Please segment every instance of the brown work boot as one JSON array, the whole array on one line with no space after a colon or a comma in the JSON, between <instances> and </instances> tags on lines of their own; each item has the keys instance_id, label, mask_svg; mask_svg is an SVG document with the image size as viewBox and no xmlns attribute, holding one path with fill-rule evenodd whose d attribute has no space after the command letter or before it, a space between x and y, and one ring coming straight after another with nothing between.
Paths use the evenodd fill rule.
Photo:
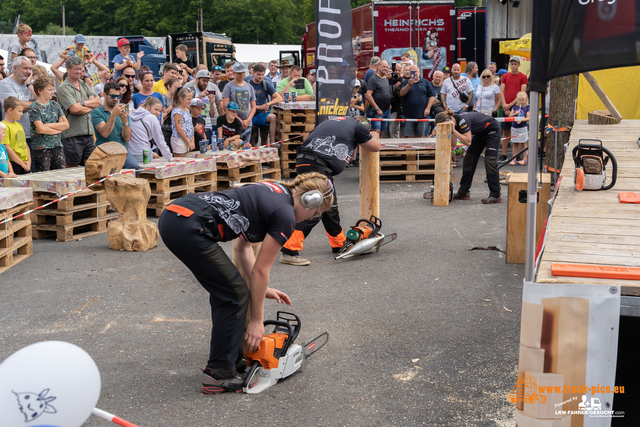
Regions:
<instances>
[{"instance_id":1,"label":"brown work boot","mask_svg":"<svg viewBox=\"0 0 640 427\"><path fill-rule=\"evenodd\" d=\"M480 199L483 204L491 204L500 203L503 201L502 200L500 195L496 196L493 196L491 195L487 198Z\"/></svg>"},{"instance_id":2,"label":"brown work boot","mask_svg":"<svg viewBox=\"0 0 640 427\"><path fill-rule=\"evenodd\" d=\"M282 254L281 258L280 259L280 263L293 265L298 266L305 266L310 264L309 260L305 259L298 255L290 255Z\"/></svg>"}]
</instances>

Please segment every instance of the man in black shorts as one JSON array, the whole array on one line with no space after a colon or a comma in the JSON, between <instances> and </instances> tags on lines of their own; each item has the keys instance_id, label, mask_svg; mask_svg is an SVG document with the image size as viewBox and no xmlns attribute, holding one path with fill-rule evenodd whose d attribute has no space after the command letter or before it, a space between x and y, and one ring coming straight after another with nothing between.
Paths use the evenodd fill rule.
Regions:
<instances>
[{"instance_id":1,"label":"man in black shorts","mask_svg":"<svg viewBox=\"0 0 640 427\"><path fill-rule=\"evenodd\" d=\"M310 133L305 141L297 150L296 165L296 171L298 175L313 172L318 172L328 177L333 185L333 177L341 173L350 161L356 147L359 146L368 151L376 152L380 150L380 142L377 132L371 133L368 126L358 119L349 117L341 117L323 122ZM297 224L294 233L284 245L282 251L281 263L300 266L309 265L310 261L301 257L298 252L302 250L304 240L318 222L322 220L333 251L336 254L346 241L340 222L337 200L337 196L334 185L334 204L330 210L324 213L320 219L311 219Z\"/></svg>"}]
</instances>

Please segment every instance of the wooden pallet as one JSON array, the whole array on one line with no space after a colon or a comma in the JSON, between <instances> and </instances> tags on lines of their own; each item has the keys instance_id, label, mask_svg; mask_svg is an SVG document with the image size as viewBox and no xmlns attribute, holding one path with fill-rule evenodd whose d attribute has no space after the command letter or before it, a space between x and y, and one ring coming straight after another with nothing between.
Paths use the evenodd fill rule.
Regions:
<instances>
[{"instance_id":1,"label":"wooden pallet","mask_svg":"<svg viewBox=\"0 0 640 427\"><path fill-rule=\"evenodd\" d=\"M434 172L424 172L420 171L420 173L406 173L396 172L391 171L383 174L381 171L380 178L380 183L394 183L417 182L429 182L433 181L434 177Z\"/></svg>"},{"instance_id":2,"label":"wooden pallet","mask_svg":"<svg viewBox=\"0 0 640 427\"><path fill-rule=\"evenodd\" d=\"M280 180L282 175L281 167L279 159L278 161L267 162L262 164L261 175L263 179L268 179L276 181Z\"/></svg>"},{"instance_id":3,"label":"wooden pallet","mask_svg":"<svg viewBox=\"0 0 640 427\"><path fill-rule=\"evenodd\" d=\"M283 152L296 152L297 148L301 146L303 142L303 141L302 137L300 139L292 141L288 141L283 143L280 143L280 151Z\"/></svg>"},{"instance_id":4,"label":"wooden pallet","mask_svg":"<svg viewBox=\"0 0 640 427\"><path fill-rule=\"evenodd\" d=\"M279 141L287 141L285 142L281 142L281 146L290 143L296 144L296 147L304 142L307 135L303 132L284 132L279 129L277 130L276 139Z\"/></svg>"},{"instance_id":5,"label":"wooden pallet","mask_svg":"<svg viewBox=\"0 0 640 427\"><path fill-rule=\"evenodd\" d=\"M287 123L315 123L315 110L286 110L276 109L278 116L278 120Z\"/></svg>"},{"instance_id":6,"label":"wooden pallet","mask_svg":"<svg viewBox=\"0 0 640 427\"><path fill-rule=\"evenodd\" d=\"M106 232L108 221L117 218L119 214L111 208L110 204L107 200L105 191L94 192L90 190L84 190L71 197L58 201L47 207L33 212L33 234L35 239L41 239L55 237L57 242L65 242L79 239L93 235ZM58 198L56 194L46 193L34 193L34 206L40 206Z\"/></svg>"},{"instance_id":7,"label":"wooden pallet","mask_svg":"<svg viewBox=\"0 0 640 427\"><path fill-rule=\"evenodd\" d=\"M147 178L143 175L140 176L148 180L151 188L151 196L147 206L147 214L152 216L159 217L164 209L172 202L178 198L194 192L208 192L217 190L217 175L216 171L209 171L175 177L165 178Z\"/></svg>"},{"instance_id":8,"label":"wooden pallet","mask_svg":"<svg viewBox=\"0 0 640 427\"><path fill-rule=\"evenodd\" d=\"M286 123L283 121L278 121L278 131L285 133L291 133L295 132L300 133L307 133L312 131L315 127L315 123L307 123L303 122L295 123L297 122L290 123Z\"/></svg>"},{"instance_id":9,"label":"wooden pallet","mask_svg":"<svg viewBox=\"0 0 640 427\"><path fill-rule=\"evenodd\" d=\"M224 163L218 163L218 190L222 190L231 188L238 183L254 183L259 182L262 178L261 165L256 162L249 162L240 167L235 167L233 168L229 167Z\"/></svg>"},{"instance_id":10,"label":"wooden pallet","mask_svg":"<svg viewBox=\"0 0 640 427\"><path fill-rule=\"evenodd\" d=\"M23 216L0 225L0 274L32 255L33 251L31 221L29 216ZM31 209L32 203L28 202L6 210L0 211L0 222Z\"/></svg>"},{"instance_id":11,"label":"wooden pallet","mask_svg":"<svg viewBox=\"0 0 640 427\"><path fill-rule=\"evenodd\" d=\"M384 150L380 151L380 182L405 182L428 181L433 179L435 167L435 150L427 149L425 150Z\"/></svg>"}]
</instances>

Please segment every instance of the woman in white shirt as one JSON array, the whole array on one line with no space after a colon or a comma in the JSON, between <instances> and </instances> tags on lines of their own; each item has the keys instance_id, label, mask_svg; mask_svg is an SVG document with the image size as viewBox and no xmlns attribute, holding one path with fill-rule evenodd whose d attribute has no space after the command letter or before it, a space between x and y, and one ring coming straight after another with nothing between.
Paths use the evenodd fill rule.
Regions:
<instances>
[{"instance_id":1,"label":"woman in white shirt","mask_svg":"<svg viewBox=\"0 0 640 427\"><path fill-rule=\"evenodd\" d=\"M504 101L503 102L501 92L499 86L494 84L492 75L489 69L485 69L481 75L481 84L476 87L474 93L476 97L473 110L479 112L489 115L495 114Z\"/></svg>"}]
</instances>

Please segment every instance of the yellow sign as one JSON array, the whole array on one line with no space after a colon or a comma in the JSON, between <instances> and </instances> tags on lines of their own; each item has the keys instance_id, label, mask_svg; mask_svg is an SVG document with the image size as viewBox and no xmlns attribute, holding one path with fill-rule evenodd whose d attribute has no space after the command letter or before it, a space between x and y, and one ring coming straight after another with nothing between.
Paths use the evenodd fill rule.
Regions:
<instances>
[{"instance_id":1,"label":"yellow sign","mask_svg":"<svg viewBox=\"0 0 640 427\"><path fill-rule=\"evenodd\" d=\"M529 58L531 57L531 34L529 33L523 36L519 39L515 40L504 41L499 43L499 53L512 56L519 56Z\"/></svg>"}]
</instances>

